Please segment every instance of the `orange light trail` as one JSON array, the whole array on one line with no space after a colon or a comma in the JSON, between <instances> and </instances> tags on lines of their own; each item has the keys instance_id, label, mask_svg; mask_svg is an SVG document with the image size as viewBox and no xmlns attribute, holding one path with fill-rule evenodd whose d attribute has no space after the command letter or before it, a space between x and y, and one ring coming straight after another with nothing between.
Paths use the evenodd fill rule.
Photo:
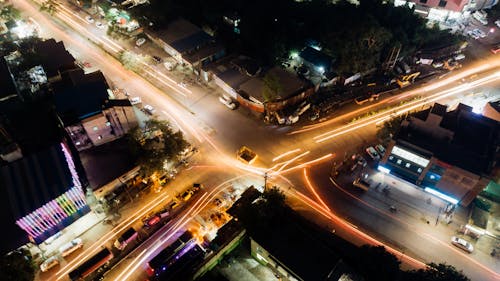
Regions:
<instances>
[{"instance_id":1,"label":"orange light trail","mask_svg":"<svg viewBox=\"0 0 500 281\"><path fill-rule=\"evenodd\" d=\"M303 170L303 175L307 186L316 198L328 212L331 212L330 208L325 203L318 194L315 189L312 185L307 174L307 171L305 167Z\"/></svg>"},{"instance_id":2,"label":"orange light trail","mask_svg":"<svg viewBox=\"0 0 500 281\"><path fill-rule=\"evenodd\" d=\"M293 154L298 152L302 149L298 148L297 149L286 152L274 158L273 159L272 161L274 162L278 160L291 154Z\"/></svg>"},{"instance_id":3,"label":"orange light trail","mask_svg":"<svg viewBox=\"0 0 500 281\"><path fill-rule=\"evenodd\" d=\"M278 174L285 174L291 171L297 170L307 166L321 162L334 156L336 154L330 153L323 156L313 160L306 162L279 172L274 172L270 175L274 176Z\"/></svg>"}]
</instances>

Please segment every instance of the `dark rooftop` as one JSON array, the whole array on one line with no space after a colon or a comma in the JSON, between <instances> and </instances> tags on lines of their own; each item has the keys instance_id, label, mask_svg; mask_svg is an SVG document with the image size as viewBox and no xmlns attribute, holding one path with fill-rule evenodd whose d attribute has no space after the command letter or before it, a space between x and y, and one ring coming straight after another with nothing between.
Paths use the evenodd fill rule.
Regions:
<instances>
[{"instance_id":1,"label":"dark rooftop","mask_svg":"<svg viewBox=\"0 0 500 281\"><path fill-rule=\"evenodd\" d=\"M307 46L299 53L299 56L303 59L311 63L316 66L320 66L324 67L325 70L329 70L334 60L335 59L326 54L311 47Z\"/></svg>"},{"instance_id":2,"label":"dark rooftop","mask_svg":"<svg viewBox=\"0 0 500 281\"><path fill-rule=\"evenodd\" d=\"M63 71L76 68L75 64L75 60L73 56L67 51L62 41L56 42L55 39L48 39L43 41L39 41L35 46L35 52L48 77L56 75L58 71Z\"/></svg>"},{"instance_id":3,"label":"dark rooftop","mask_svg":"<svg viewBox=\"0 0 500 281\"><path fill-rule=\"evenodd\" d=\"M104 100L106 101L104 103L106 108L110 108L114 106L124 107L128 106L132 106L132 105L129 99L112 99L108 100Z\"/></svg>"},{"instance_id":4,"label":"dark rooftop","mask_svg":"<svg viewBox=\"0 0 500 281\"><path fill-rule=\"evenodd\" d=\"M62 80L53 84L54 90L54 102L56 109L65 125L69 125L100 112L108 96L107 89L109 88L104 76L100 71L95 72L88 74L84 74L83 70L79 69L75 69L67 72L62 75Z\"/></svg>"},{"instance_id":5,"label":"dark rooftop","mask_svg":"<svg viewBox=\"0 0 500 281\"><path fill-rule=\"evenodd\" d=\"M189 35L183 38L173 42L170 45L176 50L180 53L185 53L204 45L208 44L214 40L210 35L201 30L197 32Z\"/></svg>"},{"instance_id":6,"label":"dark rooftop","mask_svg":"<svg viewBox=\"0 0 500 281\"><path fill-rule=\"evenodd\" d=\"M437 139L411 123L408 127L402 127L396 138L401 139L420 147L433 152L434 156L445 162L477 174L487 173L491 172L495 159L495 151L498 144L500 129L500 124L496 121L472 112L470 107L463 105L452 111L444 113L440 126L454 133L451 140L441 139ZM434 111L427 110L413 116L415 117L424 120ZM437 111L441 112L443 106L439 105Z\"/></svg>"},{"instance_id":7,"label":"dark rooftop","mask_svg":"<svg viewBox=\"0 0 500 281\"><path fill-rule=\"evenodd\" d=\"M13 83L12 77L8 68L7 63L3 57L1 57L0 60L0 85L2 85L2 91L0 91L0 101L9 97L17 94L17 93L14 82Z\"/></svg>"}]
</instances>

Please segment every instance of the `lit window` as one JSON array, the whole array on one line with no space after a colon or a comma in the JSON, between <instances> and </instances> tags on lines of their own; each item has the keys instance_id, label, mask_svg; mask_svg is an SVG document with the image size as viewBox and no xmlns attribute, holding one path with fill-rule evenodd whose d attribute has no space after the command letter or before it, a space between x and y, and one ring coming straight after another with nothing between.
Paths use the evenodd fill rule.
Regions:
<instances>
[{"instance_id":1,"label":"lit window","mask_svg":"<svg viewBox=\"0 0 500 281\"><path fill-rule=\"evenodd\" d=\"M418 171L420 174L422 172L422 168L418 168L417 172Z\"/></svg>"},{"instance_id":2,"label":"lit window","mask_svg":"<svg viewBox=\"0 0 500 281\"><path fill-rule=\"evenodd\" d=\"M399 158L397 161L397 164L401 164L402 162L401 158L400 160Z\"/></svg>"},{"instance_id":3,"label":"lit window","mask_svg":"<svg viewBox=\"0 0 500 281\"><path fill-rule=\"evenodd\" d=\"M440 0L438 6L441 7L446 7L447 3L447 2L448 1Z\"/></svg>"},{"instance_id":4,"label":"lit window","mask_svg":"<svg viewBox=\"0 0 500 281\"><path fill-rule=\"evenodd\" d=\"M76 145L80 145L82 143L78 141L77 140Z\"/></svg>"},{"instance_id":5,"label":"lit window","mask_svg":"<svg viewBox=\"0 0 500 281\"><path fill-rule=\"evenodd\" d=\"M109 126L107 127L111 126L111 124L108 120L108 122L106 122L106 126Z\"/></svg>"},{"instance_id":6,"label":"lit window","mask_svg":"<svg viewBox=\"0 0 500 281\"><path fill-rule=\"evenodd\" d=\"M391 155L389 158L389 160L393 160L394 156Z\"/></svg>"},{"instance_id":7,"label":"lit window","mask_svg":"<svg viewBox=\"0 0 500 281\"><path fill-rule=\"evenodd\" d=\"M410 163L406 163L405 166L406 168L410 168L411 164Z\"/></svg>"},{"instance_id":8,"label":"lit window","mask_svg":"<svg viewBox=\"0 0 500 281\"><path fill-rule=\"evenodd\" d=\"M102 139L102 135L99 135L98 138L99 140Z\"/></svg>"},{"instance_id":9,"label":"lit window","mask_svg":"<svg viewBox=\"0 0 500 281\"><path fill-rule=\"evenodd\" d=\"M98 129L98 126L94 126L93 129L95 131L99 130Z\"/></svg>"}]
</instances>

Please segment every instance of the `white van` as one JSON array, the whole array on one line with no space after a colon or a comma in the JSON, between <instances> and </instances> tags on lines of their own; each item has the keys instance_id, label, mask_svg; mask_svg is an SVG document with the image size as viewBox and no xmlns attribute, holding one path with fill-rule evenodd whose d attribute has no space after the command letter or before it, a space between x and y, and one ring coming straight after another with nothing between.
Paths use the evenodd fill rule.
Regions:
<instances>
[{"instance_id":1,"label":"white van","mask_svg":"<svg viewBox=\"0 0 500 281\"><path fill-rule=\"evenodd\" d=\"M61 246L59 249L60 252L62 257L63 257L67 256L83 246L82 239L80 238L76 238L71 241Z\"/></svg>"},{"instance_id":2,"label":"white van","mask_svg":"<svg viewBox=\"0 0 500 281\"><path fill-rule=\"evenodd\" d=\"M487 17L487 13L485 11L479 10L472 14L473 18L480 22L482 25L486 25L488 24Z\"/></svg>"}]
</instances>

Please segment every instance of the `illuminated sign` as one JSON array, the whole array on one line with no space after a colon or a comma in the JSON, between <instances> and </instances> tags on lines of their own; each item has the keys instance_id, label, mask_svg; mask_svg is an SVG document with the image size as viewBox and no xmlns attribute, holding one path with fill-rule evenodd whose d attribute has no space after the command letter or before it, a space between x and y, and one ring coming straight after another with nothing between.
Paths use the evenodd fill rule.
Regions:
<instances>
[{"instance_id":1,"label":"illuminated sign","mask_svg":"<svg viewBox=\"0 0 500 281\"><path fill-rule=\"evenodd\" d=\"M391 152L391 153L414 163L423 167L425 167L431 162L427 159L413 153L407 150L401 148L397 146L394 146Z\"/></svg>"},{"instance_id":2,"label":"illuminated sign","mask_svg":"<svg viewBox=\"0 0 500 281\"><path fill-rule=\"evenodd\" d=\"M460 201L452 197L442 193L434 189L427 187L425 187L425 191L434 195L452 204L456 204Z\"/></svg>"}]
</instances>

